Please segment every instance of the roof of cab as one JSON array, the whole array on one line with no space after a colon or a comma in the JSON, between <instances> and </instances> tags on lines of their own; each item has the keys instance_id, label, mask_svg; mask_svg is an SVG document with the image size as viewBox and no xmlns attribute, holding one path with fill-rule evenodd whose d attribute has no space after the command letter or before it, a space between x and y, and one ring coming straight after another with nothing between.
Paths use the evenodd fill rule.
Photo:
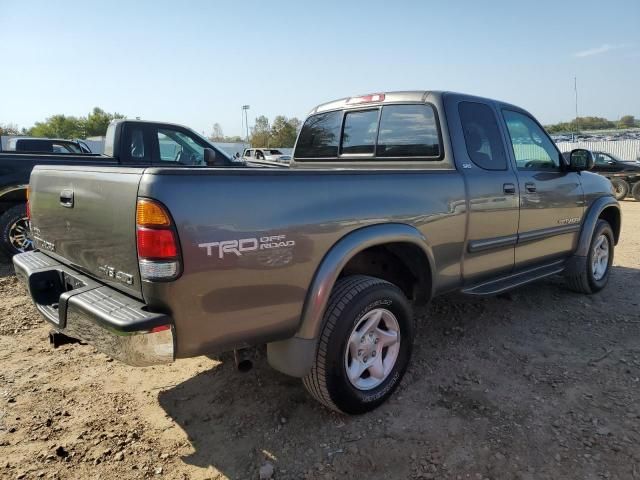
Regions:
<instances>
[{"instance_id":1,"label":"roof of cab","mask_svg":"<svg viewBox=\"0 0 640 480\"><path fill-rule=\"evenodd\" d=\"M347 97L321 104L310 111L308 115L329 111L350 108L361 108L368 105L380 105L392 103L404 103L425 102L431 97L432 99L439 98L445 95L456 95L471 100L475 99L487 102L497 102L502 106L515 108L519 109L519 107L497 100L462 93L446 91L411 90L413 91L402 91L380 92L371 94L357 95L351 97ZM373 101L349 103L349 100L361 97L374 97L377 95L384 96L383 100L379 101Z\"/></svg>"}]
</instances>

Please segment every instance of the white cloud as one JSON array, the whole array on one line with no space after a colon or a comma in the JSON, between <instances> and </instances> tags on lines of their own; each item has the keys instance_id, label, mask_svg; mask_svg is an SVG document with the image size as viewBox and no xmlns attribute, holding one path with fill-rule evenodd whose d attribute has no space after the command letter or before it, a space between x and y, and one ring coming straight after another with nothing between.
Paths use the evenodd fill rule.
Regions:
<instances>
[{"instance_id":1,"label":"white cloud","mask_svg":"<svg viewBox=\"0 0 640 480\"><path fill-rule=\"evenodd\" d=\"M606 44L601 45L601 46L593 48L578 52L573 55L576 57L587 57L602 54L610 51L619 49L624 48L628 46L627 44L620 44L616 45Z\"/></svg>"}]
</instances>

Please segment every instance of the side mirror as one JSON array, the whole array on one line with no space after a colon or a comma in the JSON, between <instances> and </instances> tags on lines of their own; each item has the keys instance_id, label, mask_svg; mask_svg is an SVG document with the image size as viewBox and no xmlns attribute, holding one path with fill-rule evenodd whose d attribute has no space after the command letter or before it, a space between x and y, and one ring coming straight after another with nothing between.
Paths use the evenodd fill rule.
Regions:
<instances>
[{"instance_id":1,"label":"side mirror","mask_svg":"<svg viewBox=\"0 0 640 480\"><path fill-rule=\"evenodd\" d=\"M204 151L204 160L206 165L209 166L215 166L216 164L216 151L210 148L205 148Z\"/></svg>"},{"instance_id":2,"label":"side mirror","mask_svg":"<svg viewBox=\"0 0 640 480\"><path fill-rule=\"evenodd\" d=\"M591 151L584 149L575 149L570 152L569 159L569 166L572 171L581 171L593 169L594 161Z\"/></svg>"}]
</instances>

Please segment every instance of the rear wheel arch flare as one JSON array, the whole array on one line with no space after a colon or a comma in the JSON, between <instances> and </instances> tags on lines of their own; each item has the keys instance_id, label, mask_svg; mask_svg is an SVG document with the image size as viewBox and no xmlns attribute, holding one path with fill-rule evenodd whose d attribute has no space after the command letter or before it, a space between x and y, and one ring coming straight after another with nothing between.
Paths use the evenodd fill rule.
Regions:
<instances>
[{"instance_id":1,"label":"rear wheel arch flare","mask_svg":"<svg viewBox=\"0 0 640 480\"><path fill-rule=\"evenodd\" d=\"M432 272L435 272L433 254L427 240L415 227L400 223L386 223L368 226L358 229L347 234L334 244L325 255L315 273L307 294L302 313L300 326L295 336L305 339L314 339L318 337L322 324L322 320L329 296L333 287L350 261L362 252L375 247L389 249L388 245L394 245L393 251L388 252L402 260L403 268L409 269L413 275L422 276L428 290L425 295L427 299L431 297L433 290ZM407 252L420 253L415 263L420 262L420 267L407 267ZM409 244L410 250L404 250L397 246ZM418 272L423 269L422 275Z\"/></svg>"}]
</instances>

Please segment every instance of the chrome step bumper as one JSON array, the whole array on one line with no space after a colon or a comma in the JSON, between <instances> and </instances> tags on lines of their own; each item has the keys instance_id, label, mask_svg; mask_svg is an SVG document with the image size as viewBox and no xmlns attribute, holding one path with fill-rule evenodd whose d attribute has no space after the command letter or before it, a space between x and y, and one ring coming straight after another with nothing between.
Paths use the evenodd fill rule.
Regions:
<instances>
[{"instance_id":1,"label":"chrome step bumper","mask_svg":"<svg viewBox=\"0 0 640 480\"><path fill-rule=\"evenodd\" d=\"M133 366L145 366L172 362L175 357L175 330L172 319L165 314L149 312L145 304L63 265L39 251L17 254L13 258L16 274L27 286L37 309L56 330L68 336L83 340L109 356Z\"/></svg>"}]
</instances>

